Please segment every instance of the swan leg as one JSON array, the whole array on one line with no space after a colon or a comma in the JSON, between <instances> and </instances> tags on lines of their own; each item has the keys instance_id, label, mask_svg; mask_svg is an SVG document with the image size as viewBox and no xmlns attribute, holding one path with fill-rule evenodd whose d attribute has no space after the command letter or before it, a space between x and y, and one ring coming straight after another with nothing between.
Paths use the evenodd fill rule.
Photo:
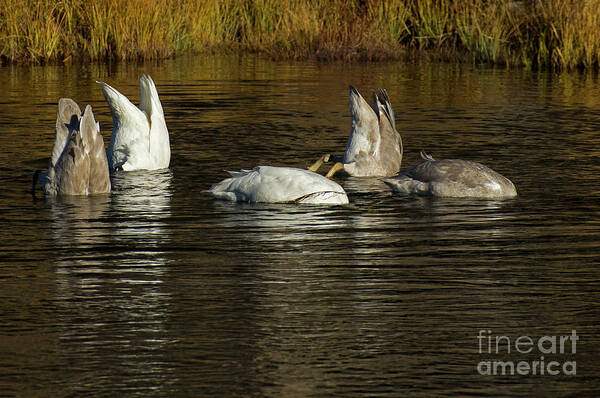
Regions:
<instances>
[{"instance_id":1,"label":"swan leg","mask_svg":"<svg viewBox=\"0 0 600 398\"><path fill-rule=\"evenodd\" d=\"M336 162L331 168L326 175L327 178L331 178L337 172L344 169L344 164L339 162Z\"/></svg>"},{"instance_id":2,"label":"swan leg","mask_svg":"<svg viewBox=\"0 0 600 398\"><path fill-rule=\"evenodd\" d=\"M315 162L310 166L307 168L308 170L316 173L323 163L329 162L330 154L326 154L322 156Z\"/></svg>"}]
</instances>

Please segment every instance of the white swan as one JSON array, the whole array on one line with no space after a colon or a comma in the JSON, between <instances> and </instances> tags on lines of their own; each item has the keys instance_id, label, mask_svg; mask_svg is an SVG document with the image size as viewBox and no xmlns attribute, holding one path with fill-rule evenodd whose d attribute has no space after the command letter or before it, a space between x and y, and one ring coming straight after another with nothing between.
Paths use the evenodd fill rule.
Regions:
<instances>
[{"instance_id":1,"label":"white swan","mask_svg":"<svg viewBox=\"0 0 600 398\"><path fill-rule=\"evenodd\" d=\"M50 195L83 195L109 193L111 189L108 164L103 139L99 129L99 125L94 118L91 106L87 105L82 117L79 106L72 100L67 98L61 98L59 102L56 125L56 135L49 166L48 173L43 173L37 170L33 178L32 191L35 195L35 186L38 179L45 194Z\"/></svg>"},{"instance_id":2,"label":"white swan","mask_svg":"<svg viewBox=\"0 0 600 398\"><path fill-rule=\"evenodd\" d=\"M421 151L421 155L426 161L414 167L403 170L396 176L382 180L395 191L400 193L444 197L494 199L516 197L517 193L515 186L510 180L484 165L475 162L459 159L448 159L436 160Z\"/></svg>"},{"instance_id":3,"label":"white swan","mask_svg":"<svg viewBox=\"0 0 600 398\"><path fill-rule=\"evenodd\" d=\"M153 170L167 168L170 162L170 149L169 136L162 108L155 85L150 76L143 75L140 79L140 103L139 108L134 105L122 94L108 84L101 82L97 82L101 87L110 108L113 119L113 130L108 150L108 161L111 169L121 169L126 171L137 170Z\"/></svg>"},{"instance_id":4,"label":"white swan","mask_svg":"<svg viewBox=\"0 0 600 398\"><path fill-rule=\"evenodd\" d=\"M348 198L343 188L335 182L314 172L302 169L287 167L258 166L251 170L242 170L238 172L229 172L232 176L212 186L208 191L214 198L223 200L243 202L298 203L321 204L348 204Z\"/></svg>"},{"instance_id":5,"label":"white swan","mask_svg":"<svg viewBox=\"0 0 600 398\"><path fill-rule=\"evenodd\" d=\"M355 88L350 86L349 105L352 118L351 123L351 131L342 161L334 164L327 174L327 177L331 177L338 171L343 170L352 176L362 177L377 176L391 176L399 172L402 159L402 140L395 127L394 114L386 91L381 89L373 94L373 104L369 105ZM308 169L312 171L317 171L323 161L329 161L329 155L325 155Z\"/></svg>"}]
</instances>

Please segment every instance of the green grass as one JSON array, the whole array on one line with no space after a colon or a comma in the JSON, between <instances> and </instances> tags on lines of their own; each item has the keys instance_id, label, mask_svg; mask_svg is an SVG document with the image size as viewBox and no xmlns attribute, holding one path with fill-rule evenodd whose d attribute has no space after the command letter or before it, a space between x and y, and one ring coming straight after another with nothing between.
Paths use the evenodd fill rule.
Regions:
<instances>
[{"instance_id":1,"label":"green grass","mask_svg":"<svg viewBox=\"0 0 600 398\"><path fill-rule=\"evenodd\" d=\"M184 52L202 52L232 49L263 53L275 59L370 60L437 59L451 61L457 60L559 70L581 68L597 69L600 65L600 0L366 0L95 0L0 0L0 58L4 62L46 63L51 62L156 59L171 57Z\"/></svg>"}]
</instances>

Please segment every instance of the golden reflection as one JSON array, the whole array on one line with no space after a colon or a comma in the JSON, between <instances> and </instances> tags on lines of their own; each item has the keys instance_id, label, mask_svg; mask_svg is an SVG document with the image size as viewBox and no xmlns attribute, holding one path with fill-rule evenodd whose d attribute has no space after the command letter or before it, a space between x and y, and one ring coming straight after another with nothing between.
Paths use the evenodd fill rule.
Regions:
<instances>
[{"instance_id":1,"label":"golden reflection","mask_svg":"<svg viewBox=\"0 0 600 398\"><path fill-rule=\"evenodd\" d=\"M109 237L106 231L104 218L109 209L110 203L110 195L74 196L44 197L50 206L52 217L52 231L58 247L67 248L71 247L76 248L83 246L100 245L108 242Z\"/></svg>"}]
</instances>

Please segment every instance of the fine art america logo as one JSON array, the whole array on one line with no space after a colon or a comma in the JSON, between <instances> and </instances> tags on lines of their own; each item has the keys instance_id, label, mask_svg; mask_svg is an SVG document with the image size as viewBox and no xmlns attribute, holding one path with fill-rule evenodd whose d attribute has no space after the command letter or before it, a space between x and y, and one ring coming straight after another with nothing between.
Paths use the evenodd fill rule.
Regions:
<instances>
[{"instance_id":1,"label":"fine art america logo","mask_svg":"<svg viewBox=\"0 0 600 398\"><path fill-rule=\"evenodd\" d=\"M570 335L553 335L534 338L525 335L514 338L502 335L493 335L491 330L480 330L477 336L479 349L479 353L487 358L477 363L477 370L480 375L576 375L576 360L566 360L576 353L576 347L579 337L573 329ZM492 358L498 355L511 359L515 356L520 357L515 360L496 360ZM523 359L524 355L535 356L534 360Z\"/></svg>"}]
</instances>

